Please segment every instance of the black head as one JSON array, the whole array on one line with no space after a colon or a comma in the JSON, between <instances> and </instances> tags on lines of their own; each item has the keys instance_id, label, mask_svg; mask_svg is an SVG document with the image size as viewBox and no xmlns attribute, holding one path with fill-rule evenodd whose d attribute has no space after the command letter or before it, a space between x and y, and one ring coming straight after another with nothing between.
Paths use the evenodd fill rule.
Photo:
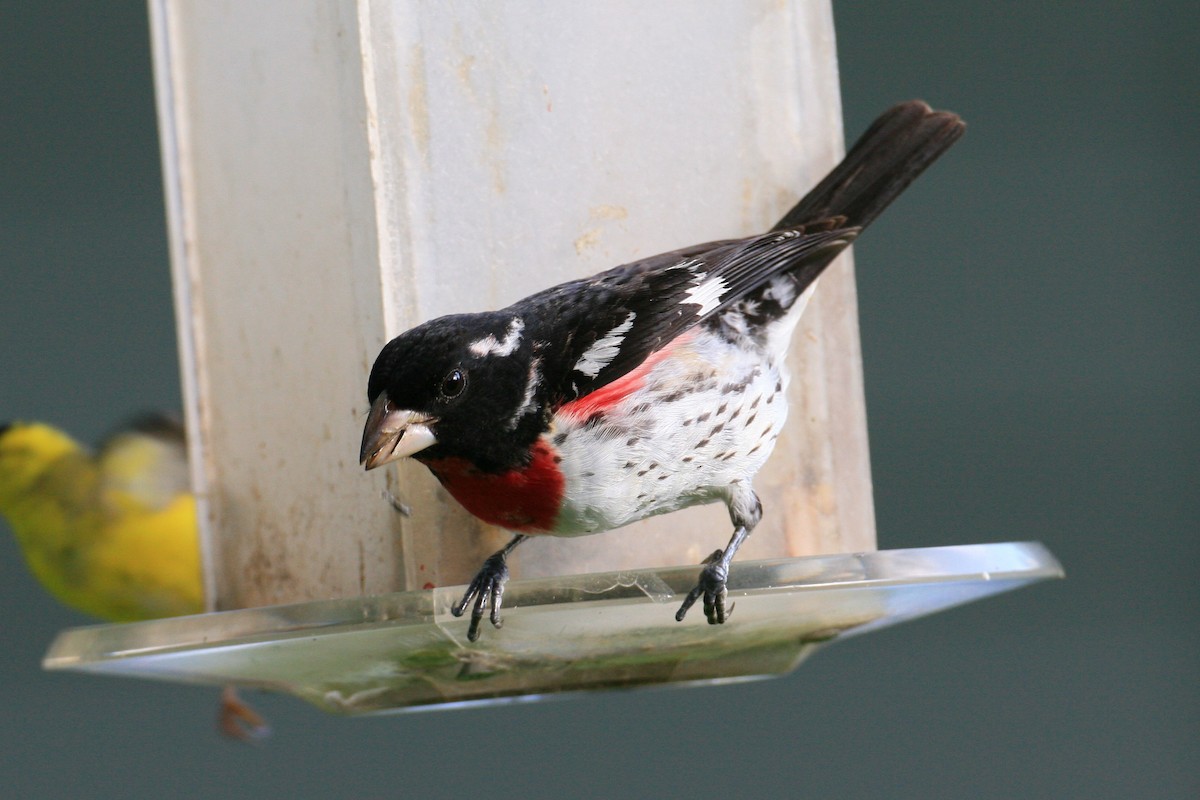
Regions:
<instances>
[{"instance_id":1,"label":"black head","mask_svg":"<svg viewBox=\"0 0 1200 800\"><path fill-rule=\"evenodd\" d=\"M368 383L368 401L373 405L364 432L360 461L369 469L411 454L423 460L451 457L465 458L484 471L499 471L523 465L529 457L529 448L546 425L544 405L538 394L540 378L535 344L525 328L525 320L509 312L445 316L415 327L388 343L376 359Z\"/></svg>"}]
</instances>

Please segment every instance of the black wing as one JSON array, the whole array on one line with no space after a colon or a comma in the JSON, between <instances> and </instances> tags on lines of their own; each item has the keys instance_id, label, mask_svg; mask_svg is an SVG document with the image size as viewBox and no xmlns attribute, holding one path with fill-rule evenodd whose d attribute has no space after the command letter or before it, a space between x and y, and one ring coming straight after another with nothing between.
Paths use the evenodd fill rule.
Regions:
<instances>
[{"instance_id":1,"label":"black wing","mask_svg":"<svg viewBox=\"0 0 1200 800\"><path fill-rule=\"evenodd\" d=\"M857 234L857 229L832 227L830 223L811 233L803 229L774 232L744 239L699 245L656 256L616 268L587 279L568 283L527 298L508 310L537 326L530 332L544 343L542 371L544 389L553 408L603 387L640 365L648 356L690 328L715 315L783 273L804 273L798 282L807 285Z\"/></svg>"}]
</instances>

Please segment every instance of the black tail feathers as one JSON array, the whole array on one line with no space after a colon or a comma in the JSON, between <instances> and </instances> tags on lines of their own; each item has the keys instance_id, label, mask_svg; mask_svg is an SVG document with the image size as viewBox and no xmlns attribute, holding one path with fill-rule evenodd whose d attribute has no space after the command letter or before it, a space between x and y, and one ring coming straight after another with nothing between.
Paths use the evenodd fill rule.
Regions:
<instances>
[{"instance_id":1,"label":"black tail feathers","mask_svg":"<svg viewBox=\"0 0 1200 800\"><path fill-rule=\"evenodd\" d=\"M913 100L892 107L878 118L856 142L839 165L789 211L773 230L804 226L833 217L841 217L840 225L865 228L917 177L964 133L965 123L953 112L933 111L925 102Z\"/></svg>"}]
</instances>

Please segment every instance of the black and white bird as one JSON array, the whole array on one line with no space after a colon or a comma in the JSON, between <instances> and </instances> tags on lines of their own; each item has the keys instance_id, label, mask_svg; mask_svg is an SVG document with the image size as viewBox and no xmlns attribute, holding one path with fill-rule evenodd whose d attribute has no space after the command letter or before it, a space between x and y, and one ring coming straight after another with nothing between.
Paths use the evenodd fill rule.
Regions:
<instances>
[{"instance_id":1,"label":"black and white bird","mask_svg":"<svg viewBox=\"0 0 1200 800\"><path fill-rule=\"evenodd\" d=\"M724 502L735 530L727 545L705 560L698 582L675 615L679 621L699 598L710 624L726 620L725 585L732 557L763 514L752 482L771 452L787 415L785 357L793 331L821 273L919 174L961 136L965 126L956 115L913 101L894 106L874 122L839 164L768 233L741 239L709 242L658 255L542 291L498 311L445 316L421 324L390 341L376 358L368 383L369 412L359 458L368 470L407 456L424 463L454 498L476 517L516 534L507 546L488 559L453 612L459 616L471 605L470 639L475 640L489 605L491 623L498 628L509 553L530 535L575 536L600 532L697 504Z\"/></svg>"}]
</instances>

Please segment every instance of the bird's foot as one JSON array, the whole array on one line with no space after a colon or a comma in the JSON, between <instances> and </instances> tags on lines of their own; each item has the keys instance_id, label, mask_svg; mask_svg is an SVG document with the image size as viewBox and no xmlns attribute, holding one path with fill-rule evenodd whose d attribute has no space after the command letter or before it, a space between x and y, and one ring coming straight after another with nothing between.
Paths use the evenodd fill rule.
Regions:
<instances>
[{"instance_id":1,"label":"bird's foot","mask_svg":"<svg viewBox=\"0 0 1200 800\"><path fill-rule=\"evenodd\" d=\"M480 635L480 625L485 609L490 606L490 621L495 628L499 629L503 624L500 613L504 588L509 576L505 550L490 556L471 582L461 600L450 609L455 617L462 616L466 609L473 601L470 624L468 630L468 639L473 642L477 641Z\"/></svg>"},{"instance_id":2,"label":"bird's foot","mask_svg":"<svg viewBox=\"0 0 1200 800\"><path fill-rule=\"evenodd\" d=\"M270 736L271 728L264 718L254 709L242 700L234 687L230 685L223 690L218 714L218 731L228 738L247 743L259 742Z\"/></svg>"},{"instance_id":3,"label":"bird's foot","mask_svg":"<svg viewBox=\"0 0 1200 800\"><path fill-rule=\"evenodd\" d=\"M704 568L700 573L698 583L688 594L676 615L676 621L682 621L691 607L702 597L704 612L709 624L722 624L729 618L735 606L731 604L726 609L728 566L724 559L724 550L718 549L703 562Z\"/></svg>"}]
</instances>

